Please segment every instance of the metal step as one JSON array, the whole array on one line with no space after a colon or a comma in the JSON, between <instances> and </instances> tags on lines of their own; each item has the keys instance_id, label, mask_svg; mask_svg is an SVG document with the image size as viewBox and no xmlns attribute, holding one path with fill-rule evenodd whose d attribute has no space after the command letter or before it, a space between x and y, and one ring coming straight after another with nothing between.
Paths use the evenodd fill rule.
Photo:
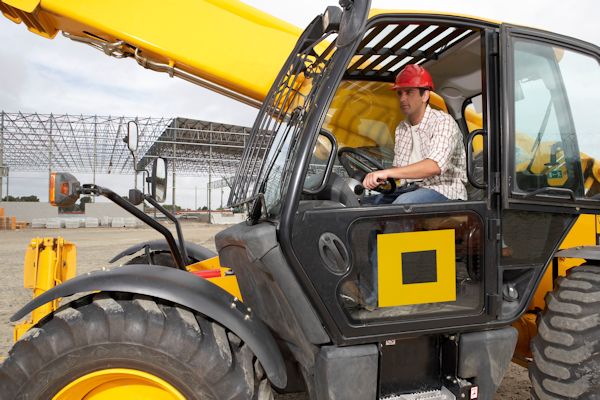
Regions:
<instances>
[{"instance_id":1,"label":"metal step","mask_svg":"<svg viewBox=\"0 0 600 400\"><path fill-rule=\"evenodd\" d=\"M437 390L422 392L407 394L395 395L384 397L379 400L456 400L456 398L449 390L442 386L441 390Z\"/></svg>"}]
</instances>

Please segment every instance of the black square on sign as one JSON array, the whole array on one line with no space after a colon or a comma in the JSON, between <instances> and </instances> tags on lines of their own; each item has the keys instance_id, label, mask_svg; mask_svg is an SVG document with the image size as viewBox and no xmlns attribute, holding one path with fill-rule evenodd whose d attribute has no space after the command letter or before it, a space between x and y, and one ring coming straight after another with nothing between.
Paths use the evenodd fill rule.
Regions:
<instances>
[{"instance_id":1,"label":"black square on sign","mask_svg":"<svg viewBox=\"0 0 600 400\"><path fill-rule=\"evenodd\" d=\"M402 253L402 270L403 284L426 283L437 282L437 275L436 254L436 250L427 250L429 251L408 252Z\"/></svg>"}]
</instances>

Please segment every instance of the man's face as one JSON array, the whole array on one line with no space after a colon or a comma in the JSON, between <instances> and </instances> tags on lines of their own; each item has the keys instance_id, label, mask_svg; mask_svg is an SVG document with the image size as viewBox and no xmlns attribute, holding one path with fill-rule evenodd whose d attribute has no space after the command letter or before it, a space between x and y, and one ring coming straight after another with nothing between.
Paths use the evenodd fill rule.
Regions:
<instances>
[{"instance_id":1,"label":"man's face","mask_svg":"<svg viewBox=\"0 0 600 400\"><path fill-rule=\"evenodd\" d=\"M418 88L406 88L397 90L397 94L399 101L401 110L405 116L410 116L421 111L426 104L428 99L428 91L426 90L422 96Z\"/></svg>"}]
</instances>

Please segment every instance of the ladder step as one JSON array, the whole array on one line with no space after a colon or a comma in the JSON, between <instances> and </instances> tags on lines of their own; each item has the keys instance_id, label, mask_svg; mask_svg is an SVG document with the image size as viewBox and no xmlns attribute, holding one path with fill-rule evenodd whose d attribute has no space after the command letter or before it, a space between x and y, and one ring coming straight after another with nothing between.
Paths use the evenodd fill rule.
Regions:
<instances>
[{"instance_id":1,"label":"ladder step","mask_svg":"<svg viewBox=\"0 0 600 400\"><path fill-rule=\"evenodd\" d=\"M441 390L434 390L430 391L407 394L395 395L380 398L380 400L456 400L456 398L449 390L442 386Z\"/></svg>"}]
</instances>

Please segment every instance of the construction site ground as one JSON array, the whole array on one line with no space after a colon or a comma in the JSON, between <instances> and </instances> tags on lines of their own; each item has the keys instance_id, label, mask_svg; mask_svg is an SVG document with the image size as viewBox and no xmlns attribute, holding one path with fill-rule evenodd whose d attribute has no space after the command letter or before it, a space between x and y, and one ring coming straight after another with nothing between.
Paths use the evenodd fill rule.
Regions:
<instances>
[{"instance_id":1,"label":"construction site ground","mask_svg":"<svg viewBox=\"0 0 600 400\"><path fill-rule=\"evenodd\" d=\"M3 277L0 281L0 359L5 358L12 343L12 326L8 321L10 316L31 298L31 291L23 288L23 261L26 247L32 238L61 236L77 245L77 268L78 274L109 266L108 261L121 250L138 242L160 238L160 234L149 228L128 229L124 228L86 228L84 229L62 229L58 230L46 229L28 229L13 231L0 231L0 258L2 262L2 273ZM504 379L494 400L519 400L529 398L530 383L525 369L512 363L508 373ZM222 225L213 225L192 222L183 224L185 239L214 250L214 235L226 227ZM276 400L305 400L309 397L305 394L276 395Z\"/></svg>"}]
</instances>

